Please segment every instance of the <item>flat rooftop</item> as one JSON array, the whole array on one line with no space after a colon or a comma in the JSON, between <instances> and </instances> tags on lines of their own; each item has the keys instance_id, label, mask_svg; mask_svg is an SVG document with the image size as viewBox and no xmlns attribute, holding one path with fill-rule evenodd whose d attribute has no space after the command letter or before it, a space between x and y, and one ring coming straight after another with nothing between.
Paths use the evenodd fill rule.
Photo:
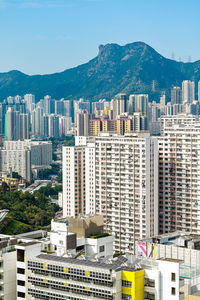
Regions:
<instances>
[{"instance_id":1,"label":"flat rooftop","mask_svg":"<svg viewBox=\"0 0 200 300\"><path fill-rule=\"evenodd\" d=\"M30 241L32 242L26 242L18 243L17 246L23 246L21 247L31 246L39 243L35 241Z\"/></svg>"},{"instance_id":2,"label":"flat rooftop","mask_svg":"<svg viewBox=\"0 0 200 300\"><path fill-rule=\"evenodd\" d=\"M99 268L103 269L112 270L123 269L127 267L125 265L123 268L122 264L126 262L127 260L125 257L121 256L119 257L115 260L113 260L113 263L107 263L99 261L94 261L85 259L66 257L61 257L53 255L44 254L40 254L37 258L43 260L48 260L52 262L58 263L58 262L62 263L71 264L81 265L94 267L95 268ZM134 268L130 268L130 270L135 271Z\"/></svg>"}]
</instances>

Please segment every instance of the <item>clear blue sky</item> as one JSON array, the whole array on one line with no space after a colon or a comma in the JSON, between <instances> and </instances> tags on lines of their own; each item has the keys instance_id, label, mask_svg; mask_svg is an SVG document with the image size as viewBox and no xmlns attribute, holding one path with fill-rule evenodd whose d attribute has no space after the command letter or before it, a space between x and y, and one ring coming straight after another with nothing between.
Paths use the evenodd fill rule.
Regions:
<instances>
[{"instance_id":1,"label":"clear blue sky","mask_svg":"<svg viewBox=\"0 0 200 300\"><path fill-rule=\"evenodd\" d=\"M58 72L68 68L76 66L89 60L96 56L98 52L98 47L100 44L115 43L122 45L136 41L143 41L149 44L164 56L171 58L173 52L178 61L180 56L183 61L187 61L190 55L193 61L200 59L200 40L199 36L200 22L199 11L200 13L200 0L126 0L0 0L0 72L5 72L13 69L17 69L28 74L40 74Z\"/></svg>"}]
</instances>

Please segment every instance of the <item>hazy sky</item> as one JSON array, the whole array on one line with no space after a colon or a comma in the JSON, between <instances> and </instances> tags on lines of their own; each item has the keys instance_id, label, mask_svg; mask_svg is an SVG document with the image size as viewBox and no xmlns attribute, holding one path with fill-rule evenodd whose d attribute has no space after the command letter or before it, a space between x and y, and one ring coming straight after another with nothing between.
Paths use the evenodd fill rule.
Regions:
<instances>
[{"instance_id":1,"label":"hazy sky","mask_svg":"<svg viewBox=\"0 0 200 300\"><path fill-rule=\"evenodd\" d=\"M199 36L200 22L199 12L200 10L200 0L192 0L188 1L184 0L130 0L0 0L0 72L5 72L13 69L17 69L28 74L39 74L58 72L68 68L73 67L86 62L96 56L98 52L98 47L100 44L115 43L122 45L136 41L144 41L150 45L163 55L170 58L173 52L176 60L188 61L188 57L191 56L192 61L200 59L200 40Z\"/></svg>"}]
</instances>

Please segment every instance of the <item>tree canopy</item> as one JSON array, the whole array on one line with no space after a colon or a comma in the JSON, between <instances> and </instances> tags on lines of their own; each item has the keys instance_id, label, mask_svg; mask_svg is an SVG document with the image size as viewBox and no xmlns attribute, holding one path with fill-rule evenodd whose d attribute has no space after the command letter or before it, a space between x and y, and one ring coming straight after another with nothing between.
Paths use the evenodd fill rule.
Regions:
<instances>
[{"instance_id":1,"label":"tree canopy","mask_svg":"<svg viewBox=\"0 0 200 300\"><path fill-rule=\"evenodd\" d=\"M60 208L55 204L51 203L44 193L37 191L33 195L28 192L24 193L20 191L10 191L6 184L2 184L0 188L0 209L8 209L9 213L8 217L4 221L0 223L0 233L15 234L33 230L40 229L45 226L49 225L56 212Z\"/></svg>"}]
</instances>

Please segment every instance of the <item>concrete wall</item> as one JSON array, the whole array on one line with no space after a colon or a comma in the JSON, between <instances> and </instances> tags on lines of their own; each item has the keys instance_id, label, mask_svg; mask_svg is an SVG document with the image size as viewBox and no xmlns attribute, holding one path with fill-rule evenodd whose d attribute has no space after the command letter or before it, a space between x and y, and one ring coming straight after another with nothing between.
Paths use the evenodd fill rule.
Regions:
<instances>
[{"instance_id":1,"label":"concrete wall","mask_svg":"<svg viewBox=\"0 0 200 300\"><path fill-rule=\"evenodd\" d=\"M15 300L16 298L16 251L11 251L13 252L8 252L3 254L3 272L4 290L4 300Z\"/></svg>"},{"instance_id":2,"label":"concrete wall","mask_svg":"<svg viewBox=\"0 0 200 300\"><path fill-rule=\"evenodd\" d=\"M71 232L76 233L78 238L81 237L90 237L88 236L99 234L103 232L103 216L99 215L94 215L96 216L85 218L86 219L78 218L67 218L67 219L69 223L68 231Z\"/></svg>"}]
</instances>

